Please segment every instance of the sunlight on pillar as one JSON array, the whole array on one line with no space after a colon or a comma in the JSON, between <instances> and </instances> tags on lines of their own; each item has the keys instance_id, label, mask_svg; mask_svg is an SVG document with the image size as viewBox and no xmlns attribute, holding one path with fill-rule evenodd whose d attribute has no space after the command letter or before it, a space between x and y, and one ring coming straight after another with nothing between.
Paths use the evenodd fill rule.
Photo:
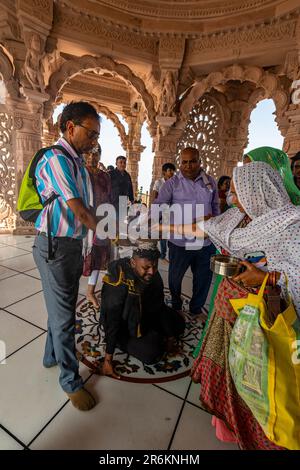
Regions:
<instances>
[{"instance_id":1,"label":"sunlight on pillar","mask_svg":"<svg viewBox=\"0 0 300 470\"><path fill-rule=\"evenodd\" d=\"M139 190L142 186L144 192L149 191L152 178L152 169L154 154L152 151L152 139L148 130L147 129L147 125L148 124L144 123L142 128L141 137L141 145L146 147L142 154L141 153L141 158L139 163L138 186Z\"/></svg>"},{"instance_id":2,"label":"sunlight on pillar","mask_svg":"<svg viewBox=\"0 0 300 470\"><path fill-rule=\"evenodd\" d=\"M6 93L7 93L5 85L3 81L0 76L0 104L5 104L6 98Z\"/></svg>"}]
</instances>

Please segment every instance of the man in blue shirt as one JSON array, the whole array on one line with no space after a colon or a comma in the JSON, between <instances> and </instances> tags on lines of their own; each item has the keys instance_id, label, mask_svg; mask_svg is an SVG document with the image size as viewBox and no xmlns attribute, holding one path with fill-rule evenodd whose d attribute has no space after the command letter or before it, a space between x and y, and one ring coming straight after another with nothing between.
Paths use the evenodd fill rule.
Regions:
<instances>
[{"instance_id":1,"label":"man in blue shirt","mask_svg":"<svg viewBox=\"0 0 300 470\"><path fill-rule=\"evenodd\" d=\"M48 330L43 363L45 367L59 366L61 371L59 380L62 388L66 393L75 407L81 410L89 410L95 406L95 401L93 397L83 386L83 381L79 374L79 365L76 357L75 340L75 312L80 279L83 267L82 246L82 241L88 229L96 230L96 218L89 209L89 184L88 177L81 155L91 150L98 142L100 130L100 118L95 108L88 103L82 102L73 102L66 106L61 114L60 127L63 137L57 142L69 155L68 157L64 151L53 149L47 150L37 165L35 174L38 191L43 201L47 200L54 192L58 197L43 209L36 222L37 235L33 246L33 255L40 273L48 315ZM48 210L50 216L52 247L52 256L48 257L47 216Z\"/></svg>"}]
</instances>

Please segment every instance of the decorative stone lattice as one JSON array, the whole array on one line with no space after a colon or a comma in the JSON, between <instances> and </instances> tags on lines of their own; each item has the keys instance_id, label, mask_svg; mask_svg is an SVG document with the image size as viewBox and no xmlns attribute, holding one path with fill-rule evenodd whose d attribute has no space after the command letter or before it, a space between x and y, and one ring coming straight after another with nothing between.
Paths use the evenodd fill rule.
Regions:
<instances>
[{"instance_id":1,"label":"decorative stone lattice","mask_svg":"<svg viewBox=\"0 0 300 470\"><path fill-rule=\"evenodd\" d=\"M194 147L199 149L203 167L211 176L217 177L220 164L221 149L219 143L219 137L221 129L223 125L221 111L217 103L208 96L204 95L193 108L189 115L186 127L180 140L177 146L177 151L176 162L179 166L179 161L180 151L187 147Z\"/></svg>"},{"instance_id":2,"label":"decorative stone lattice","mask_svg":"<svg viewBox=\"0 0 300 470\"><path fill-rule=\"evenodd\" d=\"M15 190L16 185L15 162L12 153L12 129L13 125L11 117L7 114L5 106L0 104L0 231L12 231L15 227L15 221L16 217L14 211L16 205Z\"/></svg>"}]
</instances>

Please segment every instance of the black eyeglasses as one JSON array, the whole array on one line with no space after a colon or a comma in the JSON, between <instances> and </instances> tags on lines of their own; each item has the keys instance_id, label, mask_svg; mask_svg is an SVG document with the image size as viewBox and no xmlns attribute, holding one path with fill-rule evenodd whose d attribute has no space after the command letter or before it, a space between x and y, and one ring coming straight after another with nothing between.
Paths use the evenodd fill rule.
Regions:
<instances>
[{"instance_id":1,"label":"black eyeglasses","mask_svg":"<svg viewBox=\"0 0 300 470\"><path fill-rule=\"evenodd\" d=\"M87 135L90 140L98 140L100 133L90 129L83 125L79 123L74 123L74 124L83 128L87 131Z\"/></svg>"}]
</instances>

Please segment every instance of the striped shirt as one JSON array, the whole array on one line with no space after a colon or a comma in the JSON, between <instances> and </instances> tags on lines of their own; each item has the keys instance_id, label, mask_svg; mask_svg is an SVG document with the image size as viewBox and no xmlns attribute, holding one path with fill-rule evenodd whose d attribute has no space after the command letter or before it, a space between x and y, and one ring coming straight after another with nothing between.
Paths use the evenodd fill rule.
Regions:
<instances>
[{"instance_id":1,"label":"striped shirt","mask_svg":"<svg viewBox=\"0 0 300 470\"><path fill-rule=\"evenodd\" d=\"M89 208L88 174L85 168L83 158L79 155L76 152L64 138L60 138L56 144L63 146L72 157L74 162L77 166L77 174L75 178L74 165L72 161L57 149L48 150L41 159L38 164L35 172L37 189L43 201L47 200L54 192L60 196L41 211L35 224L35 228L39 231L47 233L47 211L50 210L51 228L51 232L52 236L61 237L69 237L79 239L84 238L87 233L87 229L79 220L68 206L67 201L74 198L81 198L85 206Z\"/></svg>"}]
</instances>

